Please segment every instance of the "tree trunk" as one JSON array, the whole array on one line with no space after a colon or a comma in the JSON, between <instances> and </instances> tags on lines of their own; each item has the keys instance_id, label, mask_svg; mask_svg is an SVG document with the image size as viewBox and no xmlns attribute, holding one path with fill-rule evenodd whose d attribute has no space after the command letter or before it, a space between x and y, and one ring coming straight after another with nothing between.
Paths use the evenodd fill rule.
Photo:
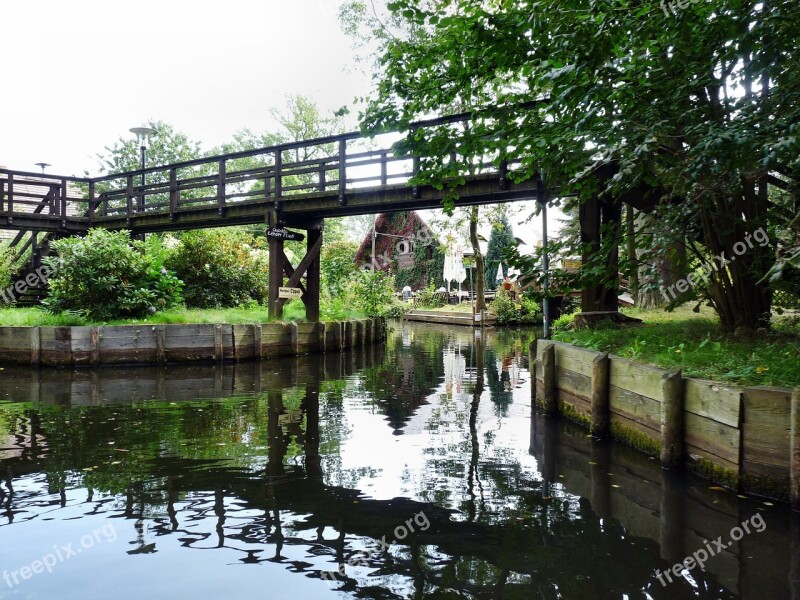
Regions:
<instances>
[{"instance_id":1,"label":"tree trunk","mask_svg":"<svg viewBox=\"0 0 800 600\"><path fill-rule=\"evenodd\" d=\"M470 212L469 233L475 259L475 306L476 312L486 310L485 295L485 272L484 259L480 249L477 230L478 226L479 206L472 206Z\"/></svg>"},{"instance_id":2,"label":"tree trunk","mask_svg":"<svg viewBox=\"0 0 800 600\"><path fill-rule=\"evenodd\" d=\"M774 265L775 251L771 244L753 243L753 232L760 228L766 233L765 199L760 198L754 181L743 182L740 195L734 195L734 201L742 212L730 210L703 210L701 216L705 244L714 257L716 270L711 274L709 285L710 300L719 316L723 329L730 332L753 332L760 328L769 329L771 318L772 292L767 281L761 278ZM717 207L724 207L727 199L720 197L715 199ZM765 191L767 184L761 183Z\"/></svg>"},{"instance_id":3,"label":"tree trunk","mask_svg":"<svg viewBox=\"0 0 800 600\"><path fill-rule=\"evenodd\" d=\"M653 265L653 257L654 253L652 249L637 249L637 258L643 259L638 272L639 288L635 300L637 306L641 308L658 308L667 306L671 300L671 296L661 290L670 290L680 280L686 277L687 273L686 247L684 238L680 236L667 236L668 240L664 244L663 252L658 254ZM655 237L664 238L663 232L659 232L658 221L647 223L646 218L641 213L637 215L636 224L637 228L649 238ZM651 255L649 259L643 258L645 254Z\"/></svg>"},{"instance_id":4,"label":"tree trunk","mask_svg":"<svg viewBox=\"0 0 800 600\"><path fill-rule=\"evenodd\" d=\"M630 203L627 207L626 218L626 227L627 257L629 266L628 273L628 289L631 296L636 303L639 290L639 279L636 246L636 222L635 209Z\"/></svg>"}]
</instances>

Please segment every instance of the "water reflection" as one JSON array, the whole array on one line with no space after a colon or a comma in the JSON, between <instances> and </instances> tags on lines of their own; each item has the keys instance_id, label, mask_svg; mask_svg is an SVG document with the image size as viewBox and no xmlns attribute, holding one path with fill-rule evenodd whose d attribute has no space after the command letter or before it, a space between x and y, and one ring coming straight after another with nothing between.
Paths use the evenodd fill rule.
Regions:
<instances>
[{"instance_id":1,"label":"water reflection","mask_svg":"<svg viewBox=\"0 0 800 600\"><path fill-rule=\"evenodd\" d=\"M593 442L584 431L531 413L527 347L532 334L490 330L475 338L469 330L406 325L395 330L385 345L360 352L232 365L86 371L6 369L0 382L0 503L0 568L13 572L110 522L119 538L11 585L0 580L0 597L210 597L321 598L339 596L366 598L798 598L789 587L792 563L790 515L782 508L741 500L704 482L676 480L645 458L624 448ZM762 510L768 529L742 538L698 569L663 588L656 575L751 516ZM336 571L335 581L319 575Z\"/></svg>"}]
</instances>

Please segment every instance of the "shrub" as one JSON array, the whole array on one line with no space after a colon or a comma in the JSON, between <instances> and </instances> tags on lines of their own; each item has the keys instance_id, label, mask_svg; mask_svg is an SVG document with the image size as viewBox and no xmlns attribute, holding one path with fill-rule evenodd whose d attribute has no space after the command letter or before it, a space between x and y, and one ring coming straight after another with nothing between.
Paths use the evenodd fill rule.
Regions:
<instances>
[{"instance_id":1,"label":"shrub","mask_svg":"<svg viewBox=\"0 0 800 600\"><path fill-rule=\"evenodd\" d=\"M392 304L394 297L394 278L381 271L372 272L361 270L351 275L352 287L352 298L354 305L369 317L380 316L383 309Z\"/></svg>"},{"instance_id":2,"label":"shrub","mask_svg":"<svg viewBox=\"0 0 800 600\"><path fill-rule=\"evenodd\" d=\"M533 324L538 322L541 318L542 312L538 304L534 299L523 296L518 304L514 302L509 293L499 287L494 301L490 304L490 309L497 317L498 324Z\"/></svg>"},{"instance_id":3,"label":"shrub","mask_svg":"<svg viewBox=\"0 0 800 600\"><path fill-rule=\"evenodd\" d=\"M72 237L50 242L56 254L45 259L45 263L54 271L49 280L49 294L44 304L53 311L71 311L99 321L127 317L139 317L181 304L182 282L153 255L147 252L145 242L132 240L127 230L113 232L101 229L93 229L84 237Z\"/></svg>"},{"instance_id":4,"label":"shrub","mask_svg":"<svg viewBox=\"0 0 800 600\"><path fill-rule=\"evenodd\" d=\"M347 286L350 277L357 269L354 258L358 248L358 244L345 240L330 242L323 243L320 261L322 288L333 298L341 295Z\"/></svg>"},{"instance_id":5,"label":"shrub","mask_svg":"<svg viewBox=\"0 0 800 600\"><path fill-rule=\"evenodd\" d=\"M435 308L444 307L446 300L446 296L441 293L437 293L434 284L430 283L427 287L421 289L417 292L415 305L420 307L429 308Z\"/></svg>"},{"instance_id":6,"label":"shrub","mask_svg":"<svg viewBox=\"0 0 800 600\"><path fill-rule=\"evenodd\" d=\"M573 328L575 316L581 311L578 309L573 312L569 313L564 313L558 318L553 321L553 331L556 332L565 331Z\"/></svg>"},{"instance_id":7,"label":"shrub","mask_svg":"<svg viewBox=\"0 0 800 600\"><path fill-rule=\"evenodd\" d=\"M268 297L268 261L266 251L256 248L255 239L240 230L201 230L184 233L169 254L166 263L184 283L184 296L187 306L193 308L223 308L240 306L255 302L261 303Z\"/></svg>"},{"instance_id":8,"label":"shrub","mask_svg":"<svg viewBox=\"0 0 800 600\"><path fill-rule=\"evenodd\" d=\"M3 242L0 246L0 289L6 290L13 282L12 280L15 274L15 258L13 249L9 247L8 242Z\"/></svg>"},{"instance_id":9,"label":"shrub","mask_svg":"<svg viewBox=\"0 0 800 600\"><path fill-rule=\"evenodd\" d=\"M387 318L400 318L404 316L410 310L410 306L406 302L399 303L395 302L387 306L385 306L381 312L380 316Z\"/></svg>"}]
</instances>

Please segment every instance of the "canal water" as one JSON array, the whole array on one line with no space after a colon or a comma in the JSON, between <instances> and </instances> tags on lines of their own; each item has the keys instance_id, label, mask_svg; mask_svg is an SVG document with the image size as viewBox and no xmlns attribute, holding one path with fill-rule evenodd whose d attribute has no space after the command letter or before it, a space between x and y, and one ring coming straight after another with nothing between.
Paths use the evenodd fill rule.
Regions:
<instances>
[{"instance_id":1,"label":"canal water","mask_svg":"<svg viewBox=\"0 0 800 600\"><path fill-rule=\"evenodd\" d=\"M396 323L385 344L353 352L228 365L86 370L3 369L0 379L0 598L70 599L307 598L765 599L796 598L798 550L790 511L776 503L744 498L700 479L671 477L649 458L619 446L593 442L585 430L532 413L527 349L533 332L490 330L476 335L462 328Z\"/></svg>"}]
</instances>

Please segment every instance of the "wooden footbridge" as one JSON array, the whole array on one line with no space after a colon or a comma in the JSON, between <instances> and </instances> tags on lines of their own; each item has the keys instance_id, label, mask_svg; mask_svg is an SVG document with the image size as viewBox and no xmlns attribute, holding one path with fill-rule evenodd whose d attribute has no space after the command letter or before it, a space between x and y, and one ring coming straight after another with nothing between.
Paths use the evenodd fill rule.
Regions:
<instances>
[{"instance_id":1,"label":"wooden footbridge","mask_svg":"<svg viewBox=\"0 0 800 600\"><path fill-rule=\"evenodd\" d=\"M126 229L135 234L261 223L306 230L308 253L295 268L284 254L282 239L270 238L270 314L279 314L283 303L278 297L279 286L301 287L309 321L319 319L319 255L325 218L351 215L438 208L447 192L428 185L420 185L416 178L422 158L401 152L388 133L371 139L359 133L349 133L92 178L58 176L0 169L0 229L19 230L11 245L18 256L22 273L38 268L52 236L81 235L91 228ZM538 177L517 184L511 175L519 162L488 156L468 161L451 154L460 203L464 205L489 204L535 198ZM476 117L468 113L416 123L409 128L412 133L425 128L451 128L455 137L459 128Z\"/></svg>"}]
</instances>

